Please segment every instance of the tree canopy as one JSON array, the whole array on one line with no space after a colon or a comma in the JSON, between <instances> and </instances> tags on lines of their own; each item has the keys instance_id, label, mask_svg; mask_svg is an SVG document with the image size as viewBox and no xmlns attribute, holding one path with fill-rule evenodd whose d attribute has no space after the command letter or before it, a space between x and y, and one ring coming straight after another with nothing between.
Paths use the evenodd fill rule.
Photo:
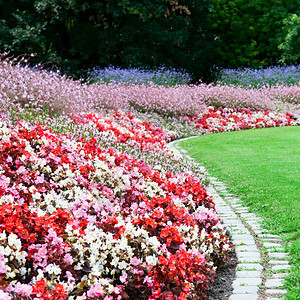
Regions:
<instances>
[{"instance_id":1,"label":"tree canopy","mask_svg":"<svg viewBox=\"0 0 300 300\"><path fill-rule=\"evenodd\" d=\"M105 67L111 65L123 67L154 67L163 65L178 68L182 68L194 74L195 78L209 78L210 70L216 67L264 66L280 62L295 63L300 62L297 53L299 46L299 30L294 30L294 25L300 27L294 15L299 16L298 0L272 0L268 1L260 0L143 0L22 0L0 0L0 51L9 51L15 55L35 53L35 58L31 59L32 63L41 62L48 66L55 66L71 73L94 66Z\"/></svg>"}]
</instances>

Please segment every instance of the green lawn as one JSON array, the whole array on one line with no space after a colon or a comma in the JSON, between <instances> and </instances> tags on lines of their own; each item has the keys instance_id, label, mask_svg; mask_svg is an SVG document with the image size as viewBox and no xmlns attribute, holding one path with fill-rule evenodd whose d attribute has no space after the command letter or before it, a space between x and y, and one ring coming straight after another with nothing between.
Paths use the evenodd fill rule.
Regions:
<instances>
[{"instance_id":1,"label":"green lawn","mask_svg":"<svg viewBox=\"0 0 300 300\"><path fill-rule=\"evenodd\" d=\"M244 202L251 210L264 219L265 228L276 234L280 234L287 242L287 249L291 256L292 271L286 283L289 293L288 299L300 299L300 190L300 126L295 127L271 128L214 134L180 142L179 146L187 150L189 155L206 167L210 174L229 185L230 191L242 198Z\"/></svg>"}]
</instances>

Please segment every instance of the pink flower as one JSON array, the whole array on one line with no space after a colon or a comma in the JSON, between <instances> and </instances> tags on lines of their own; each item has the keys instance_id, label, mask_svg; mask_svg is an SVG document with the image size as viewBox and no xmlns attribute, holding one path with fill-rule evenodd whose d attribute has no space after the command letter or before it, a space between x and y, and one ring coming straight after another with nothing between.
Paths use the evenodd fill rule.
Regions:
<instances>
[{"instance_id":1,"label":"pink flower","mask_svg":"<svg viewBox=\"0 0 300 300\"><path fill-rule=\"evenodd\" d=\"M31 294L32 290L32 286L26 284L22 284L18 282L15 287L14 290L14 292L22 296L24 296L29 297Z\"/></svg>"},{"instance_id":2,"label":"pink flower","mask_svg":"<svg viewBox=\"0 0 300 300\"><path fill-rule=\"evenodd\" d=\"M128 276L126 272L123 272L121 277L120 275L120 278L119 278L122 283L125 283L127 279Z\"/></svg>"},{"instance_id":3,"label":"pink flower","mask_svg":"<svg viewBox=\"0 0 300 300\"><path fill-rule=\"evenodd\" d=\"M66 271L66 273L65 277L69 280L73 282L74 280L75 282L75 279L70 271Z\"/></svg>"},{"instance_id":4,"label":"pink flower","mask_svg":"<svg viewBox=\"0 0 300 300\"><path fill-rule=\"evenodd\" d=\"M2 262L1 260L0 263L0 274L6 274L7 271L6 270L4 267L3 263ZM1 259L1 255L0 257Z\"/></svg>"},{"instance_id":5,"label":"pink flower","mask_svg":"<svg viewBox=\"0 0 300 300\"><path fill-rule=\"evenodd\" d=\"M95 284L95 285L91 287L87 293L87 296L90 297L102 297L104 293L104 291L101 285L102 284Z\"/></svg>"},{"instance_id":6,"label":"pink flower","mask_svg":"<svg viewBox=\"0 0 300 300\"><path fill-rule=\"evenodd\" d=\"M21 175L19 174L25 174L26 172L26 168L24 166L20 166L17 171L17 174Z\"/></svg>"},{"instance_id":7,"label":"pink flower","mask_svg":"<svg viewBox=\"0 0 300 300\"><path fill-rule=\"evenodd\" d=\"M139 259L135 256L134 256L131 261L131 265L136 266L138 266L140 263Z\"/></svg>"},{"instance_id":8,"label":"pink flower","mask_svg":"<svg viewBox=\"0 0 300 300\"><path fill-rule=\"evenodd\" d=\"M72 257L68 252L64 257L64 259L67 264L72 265L74 261Z\"/></svg>"},{"instance_id":9,"label":"pink flower","mask_svg":"<svg viewBox=\"0 0 300 300\"><path fill-rule=\"evenodd\" d=\"M44 182L44 174L40 175L42 176L37 176L36 180L35 181L36 184L42 183L41 184Z\"/></svg>"},{"instance_id":10,"label":"pink flower","mask_svg":"<svg viewBox=\"0 0 300 300\"><path fill-rule=\"evenodd\" d=\"M147 276L146 276L143 282L144 283L148 286L151 287L153 286L153 279L151 277Z\"/></svg>"}]
</instances>

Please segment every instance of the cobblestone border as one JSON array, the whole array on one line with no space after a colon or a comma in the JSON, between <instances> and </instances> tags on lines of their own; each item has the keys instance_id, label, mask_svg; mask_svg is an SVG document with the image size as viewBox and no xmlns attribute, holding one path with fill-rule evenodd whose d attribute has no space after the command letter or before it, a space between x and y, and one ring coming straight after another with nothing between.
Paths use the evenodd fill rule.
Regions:
<instances>
[{"instance_id":1,"label":"cobblestone border","mask_svg":"<svg viewBox=\"0 0 300 300\"><path fill-rule=\"evenodd\" d=\"M234 245L238 260L236 275L236 279L232 282L233 293L228 300L274 300L281 299L288 293L283 287L284 279L288 274L290 267L287 253L284 252L283 243L279 236L268 233L262 226L262 220L254 214L249 212L247 207L242 206L242 201L228 192L225 184L219 181L216 177L211 177L205 168L201 166L202 171L210 181L207 191L209 195L213 196L217 211L225 226L230 233ZM178 142L195 137L191 137L185 139L177 140L168 144L169 149L178 157L184 157L189 160L194 160L186 154L185 156L186 151L175 146Z\"/></svg>"}]
</instances>

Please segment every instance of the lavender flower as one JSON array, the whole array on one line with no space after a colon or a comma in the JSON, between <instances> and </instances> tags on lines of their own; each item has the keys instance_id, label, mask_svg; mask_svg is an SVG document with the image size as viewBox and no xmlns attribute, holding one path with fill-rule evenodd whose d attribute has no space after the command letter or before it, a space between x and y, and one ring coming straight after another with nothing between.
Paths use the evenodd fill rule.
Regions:
<instances>
[{"instance_id":1,"label":"lavender flower","mask_svg":"<svg viewBox=\"0 0 300 300\"><path fill-rule=\"evenodd\" d=\"M257 88L265 86L284 85L289 85L299 84L300 80L300 65L290 66L272 66L267 68L253 69L249 68L231 69L222 69L219 71L218 80L217 78L218 83L228 85L234 85L246 87L250 87L249 86Z\"/></svg>"},{"instance_id":2,"label":"lavender flower","mask_svg":"<svg viewBox=\"0 0 300 300\"><path fill-rule=\"evenodd\" d=\"M188 84L191 80L191 75L185 71L172 68L163 67L163 66L153 70L144 68L130 68L124 69L117 67L112 66L102 69L96 67L92 69L87 72L90 82L94 82L111 83L111 82L118 83L148 84L153 83L153 84L171 86L177 85Z\"/></svg>"}]
</instances>

